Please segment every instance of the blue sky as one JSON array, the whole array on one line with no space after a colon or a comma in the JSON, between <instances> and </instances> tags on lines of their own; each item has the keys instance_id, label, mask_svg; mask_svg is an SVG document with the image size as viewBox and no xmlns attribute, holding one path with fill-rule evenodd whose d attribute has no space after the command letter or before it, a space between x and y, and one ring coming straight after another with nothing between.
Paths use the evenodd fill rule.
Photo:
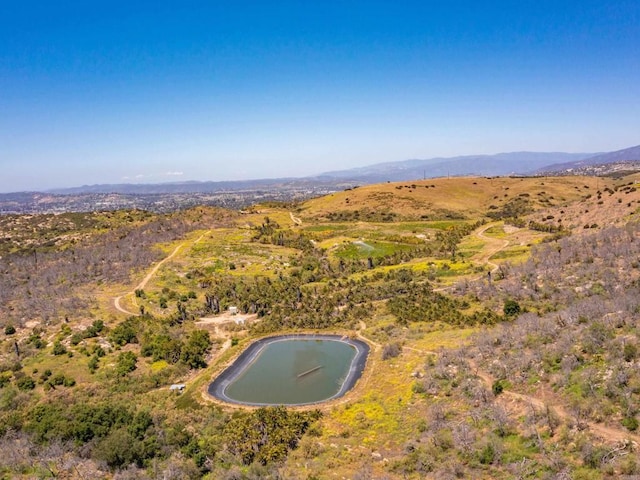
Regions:
<instances>
[{"instance_id":1,"label":"blue sky","mask_svg":"<svg viewBox=\"0 0 640 480\"><path fill-rule=\"evenodd\" d=\"M523 0L483 2L459 1L222 1L141 2L97 1L2 2L0 12L0 192L103 183L241 179L307 175L385 161L523 150L589 152L614 150L640 144L640 1L619 0L615 2Z\"/></svg>"}]
</instances>

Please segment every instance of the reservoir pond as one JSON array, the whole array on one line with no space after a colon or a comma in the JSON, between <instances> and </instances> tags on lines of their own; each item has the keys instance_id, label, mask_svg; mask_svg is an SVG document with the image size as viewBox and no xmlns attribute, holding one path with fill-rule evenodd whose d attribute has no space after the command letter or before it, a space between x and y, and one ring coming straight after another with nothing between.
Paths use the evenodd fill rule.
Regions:
<instances>
[{"instance_id":1,"label":"reservoir pond","mask_svg":"<svg viewBox=\"0 0 640 480\"><path fill-rule=\"evenodd\" d=\"M299 405L319 403L342 395L353 386L362 372L368 351L368 346L363 342L350 340L345 341L339 337L326 336L279 337L261 340L252 345L226 370L209 387L209 394L228 402L253 405Z\"/></svg>"}]
</instances>

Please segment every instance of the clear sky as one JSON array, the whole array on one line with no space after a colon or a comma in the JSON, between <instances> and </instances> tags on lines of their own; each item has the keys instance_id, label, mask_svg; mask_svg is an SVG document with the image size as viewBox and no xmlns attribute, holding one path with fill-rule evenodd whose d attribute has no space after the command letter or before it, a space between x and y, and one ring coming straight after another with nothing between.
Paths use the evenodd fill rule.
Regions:
<instances>
[{"instance_id":1,"label":"clear sky","mask_svg":"<svg viewBox=\"0 0 640 480\"><path fill-rule=\"evenodd\" d=\"M610 151L640 144L640 1L636 0L390 1L212 1L18 1L0 0L0 192L101 183L224 180L306 175L385 161L525 150L583 152Z\"/></svg>"}]
</instances>

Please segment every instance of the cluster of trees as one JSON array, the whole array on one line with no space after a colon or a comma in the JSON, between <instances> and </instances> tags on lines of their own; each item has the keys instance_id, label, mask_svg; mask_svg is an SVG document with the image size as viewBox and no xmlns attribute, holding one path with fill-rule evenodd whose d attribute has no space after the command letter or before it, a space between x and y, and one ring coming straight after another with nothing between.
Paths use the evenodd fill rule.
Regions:
<instances>
[{"instance_id":1,"label":"cluster of trees","mask_svg":"<svg viewBox=\"0 0 640 480\"><path fill-rule=\"evenodd\" d=\"M314 249L311 239L304 234L290 229L281 229L279 224L268 217L265 217L264 222L255 228L255 232L252 238L253 241L298 249L306 252Z\"/></svg>"},{"instance_id":2,"label":"cluster of trees","mask_svg":"<svg viewBox=\"0 0 640 480\"><path fill-rule=\"evenodd\" d=\"M400 324L406 325L411 322L444 322L454 326L485 325L493 325L503 318L490 309L485 309L467 314L463 311L469 308L469 304L461 300L434 292L430 284L413 282L406 286L406 293L395 295L387 301L387 308L397 319Z\"/></svg>"},{"instance_id":3,"label":"cluster of trees","mask_svg":"<svg viewBox=\"0 0 640 480\"><path fill-rule=\"evenodd\" d=\"M531 257L525 262L518 265L502 264L495 277L501 281L491 286L480 283L473 286L474 292L481 300L490 301L497 296L507 296L525 304L536 305L536 310L541 311L557 310L571 304L578 299L599 295L613 297L621 288L625 288L640 276L640 224L631 223L623 227L611 227L595 232L578 236L564 237L554 242L542 244L533 248Z\"/></svg>"},{"instance_id":4,"label":"cluster of trees","mask_svg":"<svg viewBox=\"0 0 640 480\"><path fill-rule=\"evenodd\" d=\"M444 230L438 231L436 235L437 249L440 252L448 255L453 259L455 259L458 249L459 244L463 238L471 233L476 228L480 226L483 222L477 222L473 224L468 223L452 226Z\"/></svg>"},{"instance_id":5,"label":"cluster of trees","mask_svg":"<svg viewBox=\"0 0 640 480\"><path fill-rule=\"evenodd\" d=\"M415 424L414 436L405 446L406 455L390 464L391 471L404 476L427 476L437 478L463 478L483 475L494 478L533 478L543 473L543 478L598 478L602 475L638 475L640 468L631 444L607 445L594 441L576 420L562 417L551 407L531 404L522 410L510 411L511 402L501 402L503 385L512 387L509 380L503 379L490 387L477 373L477 366L470 364L469 360L475 352L464 349L444 350L438 357L431 357L425 366L422 378L416 380L412 391L429 401L428 414ZM501 324L501 328L509 328L509 324ZM486 346L495 339L487 339Z\"/></svg>"},{"instance_id":6,"label":"cluster of trees","mask_svg":"<svg viewBox=\"0 0 640 480\"><path fill-rule=\"evenodd\" d=\"M499 207L494 205L489 206L489 211L486 213L487 217L497 220L508 219L516 219L533 212L532 202L528 196L519 196L511 199Z\"/></svg>"},{"instance_id":7,"label":"cluster of trees","mask_svg":"<svg viewBox=\"0 0 640 480\"><path fill-rule=\"evenodd\" d=\"M89 447L91 457L98 461L104 461L110 468L122 467L134 464L140 467L146 466L151 458L162 457L163 440L159 433L158 419L154 419L147 409L137 409L129 404L107 400L102 402L90 401L78 401L69 405L60 401L53 401L37 405L28 413L23 426L24 432L29 433L36 444L60 442L72 442L77 446L85 445Z\"/></svg>"},{"instance_id":8,"label":"cluster of trees","mask_svg":"<svg viewBox=\"0 0 640 480\"><path fill-rule=\"evenodd\" d=\"M204 313L219 313L225 310L231 305L237 306L241 313L255 313L264 320L256 327L262 332L270 332L282 328L327 328L333 325L352 325L354 321L366 318L371 312L370 302L388 299L407 294L411 288L411 282L415 279L424 278L428 273L417 273L410 269L394 269L385 273L377 272L371 275L364 276L357 280L332 280L311 286L307 285L301 276L249 279L230 276L218 276L205 295Z\"/></svg>"},{"instance_id":9,"label":"cluster of trees","mask_svg":"<svg viewBox=\"0 0 640 480\"><path fill-rule=\"evenodd\" d=\"M146 314L139 317L130 317L113 328L109 333L109 339L113 344L121 346L132 343L140 343L140 354L145 357L151 357L153 361L164 360L171 364L181 363L191 369L202 368L206 366L206 356L211 349L212 343L208 332L204 330L193 330L187 333L184 328L176 324L171 325L153 318L150 314Z\"/></svg>"},{"instance_id":10,"label":"cluster of trees","mask_svg":"<svg viewBox=\"0 0 640 480\"><path fill-rule=\"evenodd\" d=\"M321 414L318 410L312 411L290 411L283 407L274 407L272 408L261 408L249 414L234 418L226 424L223 435L226 441L228 451L240 458L243 464L249 465L255 462L265 465L283 460L286 456L289 450L297 448L300 439L312 423L320 418Z\"/></svg>"},{"instance_id":11,"label":"cluster of trees","mask_svg":"<svg viewBox=\"0 0 640 480\"><path fill-rule=\"evenodd\" d=\"M389 211L375 210L368 208L361 208L363 209L352 210L343 210L328 212L325 217L326 220L333 222L367 221L368 222L392 222L399 219L398 214Z\"/></svg>"},{"instance_id":12,"label":"cluster of trees","mask_svg":"<svg viewBox=\"0 0 640 480\"><path fill-rule=\"evenodd\" d=\"M566 229L562 223L557 223L557 224L546 222L540 222L533 220L528 221L524 219L520 218L509 218L509 223L514 226L521 228L527 228L531 230L543 232L548 233L552 233L556 234L561 233L565 235L569 235L570 231Z\"/></svg>"},{"instance_id":13,"label":"cluster of trees","mask_svg":"<svg viewBox=\"0 0 640 480\"><path fill-rule=\"evenodd\" d=\"M40 475L53 477L81 474L85 478L103 478L110 472L117 472L116 478L148 478L143 471L151 467L165 478L199 478L208 473L213 478L269 478L288 452L297 448L302 437L321 416L320 411L292 411L282 407L270 407L244 412L226 413L214 408L181 411L179 415L167 414L144 407L136 407L129 401L111 398L99 400L80 393L74 399L52 398L31 408L23 415L12 415L12 422L3 422L0 426L0 447L4 453L0 461L0 472L6 474L45 471ZM245 467L243 473L237 466Z\"/></svg>"}]
</instances>

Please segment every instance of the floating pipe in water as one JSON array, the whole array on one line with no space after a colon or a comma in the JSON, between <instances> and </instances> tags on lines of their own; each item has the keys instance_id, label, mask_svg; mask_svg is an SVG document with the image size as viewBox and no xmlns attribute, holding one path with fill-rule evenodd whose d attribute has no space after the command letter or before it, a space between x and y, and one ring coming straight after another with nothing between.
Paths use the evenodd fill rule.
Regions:
<instances>
[{"instance_id":1,"label":"floating pipe in water","mask_svg":"<svg viewBox=\"0 0 640 480\"><path fill-rule=\"evenodd\" d=\"M318 365L318 366L312 368L297 375L297 378L300 378L316 371L324 367L322 365Z\"/></svg>"}]
</instances>

